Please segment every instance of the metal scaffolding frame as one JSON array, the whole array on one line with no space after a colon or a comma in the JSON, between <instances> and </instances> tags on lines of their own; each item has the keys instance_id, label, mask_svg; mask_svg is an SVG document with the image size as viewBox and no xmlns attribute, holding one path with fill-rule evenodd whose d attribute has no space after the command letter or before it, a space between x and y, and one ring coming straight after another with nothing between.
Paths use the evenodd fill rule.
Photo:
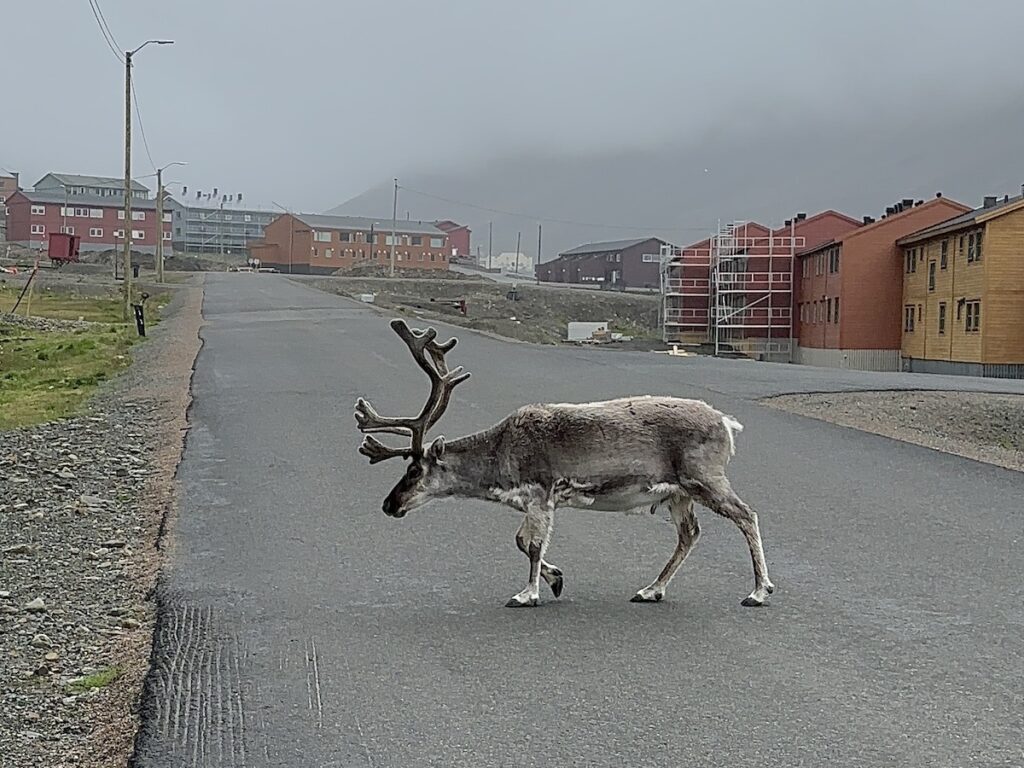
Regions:
<instances>
[{"instance_id":1,"label":"metal scaffolding frame","mask_svg":"<svg viewBox=\"0 0 1024 768\"><path fill-rule=\"evenodd\" d=\"M668 343L673 335L689 333L712 346L716 356L727 349L769 359L792 360L794 328L794 269L796 252L804 247L804 238L795 234L795 222L790 222L789 234L757 234L749 222L738 221L719 226L709 240L694 247L662 251L663 338Z\"/></svg>"}]
</instances>

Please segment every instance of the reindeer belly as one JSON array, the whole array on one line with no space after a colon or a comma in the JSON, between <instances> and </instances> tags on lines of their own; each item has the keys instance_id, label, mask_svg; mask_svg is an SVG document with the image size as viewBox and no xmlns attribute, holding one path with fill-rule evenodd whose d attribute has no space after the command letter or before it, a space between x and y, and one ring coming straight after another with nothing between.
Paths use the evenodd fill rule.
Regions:
<instances>
[{"instance_id":1,"label":"reindeer belly","mask_svg":"<svg viewBox=\"0 0 1024 768\"><path fill-rule=\"evenodd\" d=\"M620 487L604 489L596 489L594 493L580 492L565 505L577 508L604 511L627 511L640 510L647 511L653 505L664 501L679 490L676 485L665 483L654 484L646 483L638 483Z\"/></svg>"}]
</instances>

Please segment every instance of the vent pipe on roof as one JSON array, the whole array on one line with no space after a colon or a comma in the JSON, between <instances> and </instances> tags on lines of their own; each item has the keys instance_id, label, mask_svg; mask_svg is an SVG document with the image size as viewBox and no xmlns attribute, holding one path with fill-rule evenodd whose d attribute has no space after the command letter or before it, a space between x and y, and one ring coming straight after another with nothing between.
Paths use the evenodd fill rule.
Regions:
<instances>
[{"instance_id":1,"label":"vent pipe on roof","mask_svg":"<svg viewBox=\"0 0 1024 768\"><path fill-rule=\"evenodd\" d=\"M1009 202L1009 196L1008 194L1004 194L1003 204L1004 202L1004 204Z\"/></svg>"},{"instance_id":2,"label":"vent pipe on roof","mask_svg":"<svg viewBox=\"0 0 1024 768\"><path fill-rule=\"evenodd\" d=\"M936 192L935 196L937 199L942 197L943 196L941 191L937 191L939 192Z\"/></svg>"},{"instance_id":3,"label":"vent pipe on roof","mask_svg":"<svg viewBox=\"0 0 1024 768\"><path fill-rule=\"evenodd\" d=\"M893 206L889 206L887 207L886 208L886 215L889 216L894 214L895 210Z\"/></svg>"},{"instance_id":4,"label":"vent pipe on roof","mask_svg":"<svg viewBox=\"0 0 1024 768\"><path fill-rule=\"evenodd\" d=\"M792 219L786 219L784 223L784 227L789 227L793 224Z\"/></svg>"},{"instance_id":5,"label":"vent pipe on roof","mask_svg":"<svg viewBox=\"0 0 1024 768\"><path fill-rule=\"evenodd\" d=\"M995 206L997 202L997 196L985 196L983 200L983 208L990 208Z\"/></svg>"},{"instance_id":6,"label":"vent pipe on roof","mask_svg":"<svg viewBox=\"0 0 1024 768\"><path fill-rule=\"evenodd\" d=\"M904 209L913 207L914 200L911 198L904 198L902 202Z\"/></svg>"},{"instance_id":7,"label":"vent pipe on roof","mask_svg":"<svg viewBox=\"0 0 1024 768\"><path fill-rule=\"evenodd\" d=\"M923 205L924 201L923 200L919 200L915 203L915 207Z\"/></svg>"},{"instance_id":8,"label":"vent pipe on roof","mask_svg":"<svg viewBox=\"0 0 1024 768\"><path fill-rule=\"evenodd\" d=\"M864 216L863 217L863 224L867 225L875 222L875 219L871 216L866 215Z\"/></svg>"},{"instance_id":9,"label":"vent pipe on roof","mask_svg":"<svg viewBox=\"0 0 1024 768\"><path fill-rule=\"evenodd\" d=\"M803 212L801 212L796 215L796 220L798 221L802 221L806 220L807 216L807 214Z\"/></svg>"}]
</instances>

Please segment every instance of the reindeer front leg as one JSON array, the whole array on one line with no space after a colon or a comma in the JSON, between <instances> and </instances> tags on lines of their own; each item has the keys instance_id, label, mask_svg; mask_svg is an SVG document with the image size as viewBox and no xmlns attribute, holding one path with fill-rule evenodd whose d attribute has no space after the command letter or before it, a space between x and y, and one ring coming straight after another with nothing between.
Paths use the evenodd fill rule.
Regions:
<instances>
[{"instance_id":1,"label":"reindeer front leg","mask_svg":"<svg viewBox=\"0 0 1024 768\"><path fill-rule=\"evenodd\" d=\"M539 582L544 564L543 557L549 541L553 523L553 513L554 505L548 502L531 501L527 505L525 518L516 535L517 547L526 554L530 562L529 580L527 586L506 603L506 607L521 607L536 606L539 601ZM551 577L545 576L557 596L561 591L561 572L557 569L548 566Z\"/></svg>"}]
</instances>

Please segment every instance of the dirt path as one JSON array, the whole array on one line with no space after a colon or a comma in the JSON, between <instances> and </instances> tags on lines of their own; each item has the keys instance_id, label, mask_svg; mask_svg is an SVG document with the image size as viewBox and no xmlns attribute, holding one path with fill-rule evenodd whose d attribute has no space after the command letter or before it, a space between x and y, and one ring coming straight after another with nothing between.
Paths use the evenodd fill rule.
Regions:
<instances>
[{"instance_id":1,"label":"dirt path","mask_svg":"<svg viewBox=\"0 0 1024 768\"><path fill-rule=\"evenodd\" d=\"M916 444L937 450L1024 472L1024 396L968 392L906 391L885 391L799 395L790 395L765 399L763 403L771 407Z\"/></svg>"},{"instance_id":2,"label":"dirt path","mask_svg":"<svg viewBox=\"0 0 1024 768\"><path fill-rule=\"evenodd\" d=\"M148 342L133 348L134 365L98 393L86 411L72 418L0 433L0 655L0 764L24 766L124 766L132 752L143 680L148 668L154 620L152 594L166 544L165 523L172 507L174 475L181 452L192 365L198 350L202 288L198 281L179 290Z\"/></svg>"}]
</instances>

